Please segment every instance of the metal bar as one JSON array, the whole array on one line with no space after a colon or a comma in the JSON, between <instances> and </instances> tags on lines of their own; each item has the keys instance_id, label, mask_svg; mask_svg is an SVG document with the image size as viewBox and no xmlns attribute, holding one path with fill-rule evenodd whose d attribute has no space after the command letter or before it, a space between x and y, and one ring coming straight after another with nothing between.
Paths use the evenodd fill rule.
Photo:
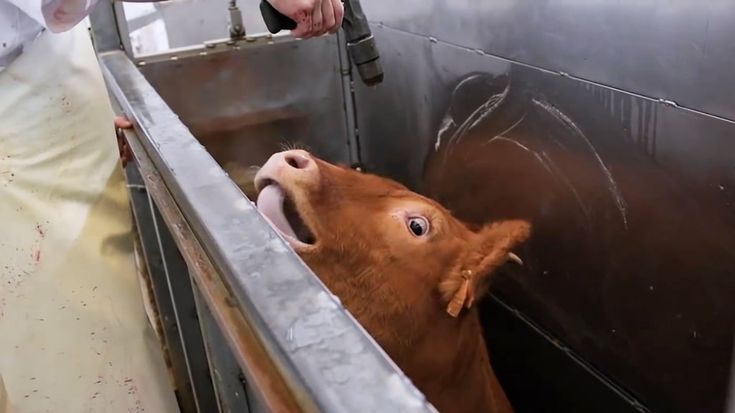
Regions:
<instances>
[{"instance_id":1,"label":"metal bar","mask_svg":"<svg viewBox=\"0 0 735 413\"><path fill-rule=\"evenodd\" d=\"M90 21L92 37L95 49L100 53L115 50L119 50L123 47L117 24L114 7L112 0L101 0L92 10L89 17Z\"/></svg>"},{"instance_id":2,"label":"metal bar","mask_svg":"<svg viewBox=\"0 0 735 413\"><path fill-rule=\"evenodd\" d=\"M194 45L169 49L164 52L137 55L133 60L138 65L144 65L164 61L179 60L191 57L209 55L256 46L270 45L278 43L302 41L286 35L256 34L254 35L248 35L243 38L234 40L229 38L218 39L205 42L201 44Z\"/></svg>"},{"instance_id":3,"label":"metal bar","mask_svg":"<svg viewBox=\"0 0 735 413\"><path fill-rule=\"evenodd\" d=\"M145 264L148 270L154 296L163 331L163 344L170 358L172 374L179 404L182 413L193 413L197 411L191 384L188 373L186 360L180 336L173 304L168 286L163 255L160 249L149 198L137 165L132 162L126 169L130 197L133 213L142 247ZM140 188L130 188L130 184L140 186Z\"/></svg>"},{"instance_id":4,"label":"metal bar","mask_svg":"<svg viewBox=\"0 0 735 413\"><path fill-rule=\"evenodd\" d=\"M98 53L106 52L116 50L123 50L129 57L133 57L133 53L123 6L120 1L110 0L101 0L92 10L89 16L90 19L91 31L94 46Z\"/></svg>"},{"instance_id":5,"label":"metal bar","mask_svg":"<svg viewBox=\"0 0 735 413\"><path fill-rule=\"evenodd\" d=\"M731 372L729 380L728 389L728 394L726 402L725 413L735 413L735 348L733 348L733 355L731 361ZM735 343L735 339L733 342Z\"/></svg>"},{"instance_id":6,"label":"metal bar","mask_svg":"<svg viewBox=\"0 0 735 413\"><path fill-rule=\"evenodd\" d=\"M280 376L287 386L288 392L297 402L300 409L308 411L359 412L391 411L412 412L435 411L422 395L284 241L270 226L148 83L128 58L118 51L101 55L103 72L109 87L141 135L141 142L185 218L185 222L171 226L179 243L184 236L182 228L190 226L212 260L211 268L203 258L192 263L201 267L196 273L210 276L200 286L216 318L229 320L222 326L237 354L253 356L247 340L262 344L264 358L243 359L245 370L262 381L251 381L260 392L268 391L266 377ZM258 367L267 362L276 368L267 370Z\"/></svg>"},{"instance_id":7,"label":"metal bar","mask_svg":"<svg viewBox=\"0 0 735 413\"><path fill-rule=\"evenodd\" d=\"M253 411L250 407L247 384L237 361L234 357L227 342L199 290L195 281L192 285L194 291L197 310L205 339L206 348L216 392L220 413L249 413Z\"/></svg>"},{"instance_id":8,"label":"metal bar","mask_svg":"<svg viewBox=\"0 0 735 413\"><path fill-rule=\"evenodd\" d=\"M185 358L189 378L198 412L202 413L215 412L217 404L207 360L206 352L196 310L187 267L169 231L163 223L160 212L149 193L149 202L155 230L157 234L159 248L162 255L164 272L173 308L181 344Z\"/></svg>"},{"instance_id":9,"label":"metal bar","mask_svg":"<svg viewBox=\"0 0 735 413\"><path fill-rule=\"evenodd\" d=\"M115 17L115 22L121 43L122 49L128 57L132 59L134 57L134 53L130 38L130 34L127 21L125 14L123 3L122 1L112 0Z\"/></svg>"},{"instance_id":10,"label":"metal bar","mask_svg":"<svg viewBox=\"0 0 735 413\"><path fill-rule=\"evenodd\" d=\"M361 165L360 153L359 132L357 124L356 107L356 103L354 97L352 66L348 52L346 40L343 30L341 28L337 34L338 53L343 91L345 117L350 161L354 165Z\"/></svg>"}]
</instances>

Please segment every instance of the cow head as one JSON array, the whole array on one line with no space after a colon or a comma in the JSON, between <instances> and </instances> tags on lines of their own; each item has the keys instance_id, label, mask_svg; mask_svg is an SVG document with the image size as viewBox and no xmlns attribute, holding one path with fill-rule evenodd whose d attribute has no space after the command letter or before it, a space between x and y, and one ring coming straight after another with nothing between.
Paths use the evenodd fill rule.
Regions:
<instances>
[{"instance_id":1,"label":"cow head","mask_svg":"<svg viewBox=\"0 0 735 413\"><path fill-rule=\"evenodd\" d=\"M495 269L509 260L519 260L510 250L529 236L530 225L523 221L501 221L473 230L456 219L442 206L408 189L395 181L327 163L302 150L292 150L274 154L256 175L255 184L258 194L257 207L302 258L378 340L409 342L422 332L422 323L434 321L438 312L449 318L461 316L462 308L470 308L486 290L489 279Z\"/></svg>"}]
</instances>

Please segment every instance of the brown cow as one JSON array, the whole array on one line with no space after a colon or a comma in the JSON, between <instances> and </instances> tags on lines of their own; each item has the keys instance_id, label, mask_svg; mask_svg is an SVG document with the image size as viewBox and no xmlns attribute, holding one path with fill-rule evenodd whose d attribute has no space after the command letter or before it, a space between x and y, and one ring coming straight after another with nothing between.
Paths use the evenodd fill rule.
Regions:
<instances>
[{"instance_id":1,"label":"brown cow","mask_svg":"<svg viewBox=\"0 0 735 413\"><path fill-rule=\"evenodd\" d=\"M491 368L477 312L472 306L486 291L490 274L508 260L518 260L510 250L529 236L530 225L522 221L503 221L472 231L440 205L411 191L394 181L327 163L299 149L274 154L255 176L258 209L284 237L302 258L411 379L440 412L512 412L511 407Z\"/></svg>"}]
</instances>

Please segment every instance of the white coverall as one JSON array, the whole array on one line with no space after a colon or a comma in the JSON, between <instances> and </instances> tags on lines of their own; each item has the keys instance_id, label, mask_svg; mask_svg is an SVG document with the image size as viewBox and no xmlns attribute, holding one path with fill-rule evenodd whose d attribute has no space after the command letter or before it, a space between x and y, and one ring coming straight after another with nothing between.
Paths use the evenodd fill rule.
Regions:
<instances>
[{"instance_id":1,"label":"white coverall","mask_svg":"<svg viewBox=\"0 0 735 413\"><path fill-rule=\"evenodd\" d=\"M93 0L0 0L0 229L0 367L0 413L179 412L160 349L146 315L135 271L131 216L113 128L113 114L87 30L77 23L86 15Z\"/></svg>"}]
</instances>

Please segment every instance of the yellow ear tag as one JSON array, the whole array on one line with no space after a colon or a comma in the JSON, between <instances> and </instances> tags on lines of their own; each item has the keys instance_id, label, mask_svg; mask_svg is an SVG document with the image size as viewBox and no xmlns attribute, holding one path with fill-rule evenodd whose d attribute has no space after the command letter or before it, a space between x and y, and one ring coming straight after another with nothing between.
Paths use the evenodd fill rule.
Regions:
<instances>
[{"instance_id":1,"label":"yellow ear tag","mask_svg":"<svg viewBox=\"0 0 735 413\"><path fill-rule=\"evenodd\" d=\"M470 280L472 276L472 270L463 270L461 273L463 280L461 285L456 294L454 295L447 308L447 313L451 316L456 318L464 307L470 308L473 300L469 295L469 290Z\"/></svg>"}]
</instances>

